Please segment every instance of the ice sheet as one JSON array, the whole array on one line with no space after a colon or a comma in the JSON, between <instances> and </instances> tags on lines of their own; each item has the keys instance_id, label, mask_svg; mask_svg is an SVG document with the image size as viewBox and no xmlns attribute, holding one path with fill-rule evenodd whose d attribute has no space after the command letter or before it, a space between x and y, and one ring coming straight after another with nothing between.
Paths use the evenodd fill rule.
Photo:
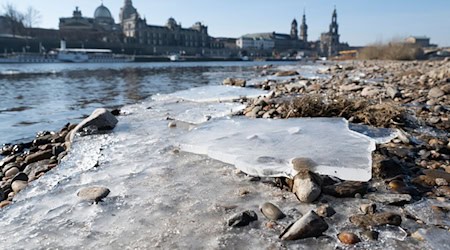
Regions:
<instances>
[{"instance_id":1,"label":"ice sheet","mask_svg":"<svg viewBox=\"0 0 450 250\"><path fill-rule=\"evenodd\" d=\"M371 154L375 147L375 141L368 137L348 129L348 123L345 119L337 118L302 118L278 120L260 119L250 119L239 117L240 118L214 120L197 128L180 138L180 148L185 151L194 153L207 155L214 159L231 164L249 175L273 177L278 176L294 177L297 172L292 168L291 159L299 157L306 157L312 159L317 165L312 170L321 174L336 176L344 180L367 181L371 179L371 167L372 163Z\"/></svg>"},{"instance_id":2,"label":"ice sheet","mask_svg":"<svg viewBox=\"0 0 450 250\"><path fill-rule=\"evenodd\" d=\"M238 99L244 97L251 98L255 98L259 96L269 94L269 92L257 89L251 88L246 88L230 86L222 85L218 85L216 86L209 86L193 88L164 95L156 95L152 97L153 100L157 100L161 101L168 100L180 99L185 100L196 102L212 102L229 101Z\"/></svg>"},{"instance_id":3,"label":"ice sheet","mask_svg":"<svg viewBox=\"0 0 450 250\"><path fill-rule=\"evenodd\" d=\"M180 121L195 124L199 124L207 121L211 119L216 118L228 116L243 110L244 110L247 106L239 103L225 102L217 103L219 102L207 103L198 103L186 101L181 102L177 102L167 103L166 107L168 110L167 114L169 118Z\"/></svg>"},{"instance_id":4,"label":"ice sheet","mask_svg":"<svg viewBox=\"0 0 450 250\"><path fill-rule=\"evenodd\" d=\"M385 128L378 128L362 124L349 124L349 128L352 130L368 136L376 141L377 144L382 144L387 143L394 139L398 137L399 132L397 129Z\"/></svg>"}]
</instances>

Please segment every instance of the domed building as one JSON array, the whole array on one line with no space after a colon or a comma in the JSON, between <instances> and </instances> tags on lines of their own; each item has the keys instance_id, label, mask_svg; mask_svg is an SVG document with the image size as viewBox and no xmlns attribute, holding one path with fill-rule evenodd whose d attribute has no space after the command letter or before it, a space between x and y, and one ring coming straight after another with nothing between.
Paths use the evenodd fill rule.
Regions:
<instances>
[{"instance_id":1,"label":"domed building","mask_svg":"<svg viewBox=\"0 0 450 250\"><path fill-rule=\"evenodd\" d=\"M103 29L108 30L112 30L114 26L115 23L113 18L109 9L103 5L103 3L95 10L94 15L94 20L95 24L102 27Z\"/></svg>"}]
</instances>

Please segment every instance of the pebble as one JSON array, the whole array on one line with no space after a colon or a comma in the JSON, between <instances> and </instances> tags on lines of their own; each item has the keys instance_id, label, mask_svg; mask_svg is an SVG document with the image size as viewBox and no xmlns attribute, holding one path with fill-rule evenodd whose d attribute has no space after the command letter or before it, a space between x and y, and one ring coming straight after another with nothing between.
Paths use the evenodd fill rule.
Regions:
<instances>
[{"instance_id":1,"label":"pebble","mask_svg":"<svg viewBox=\"0 0 450 250\"><path fill-rule=\"evenodd\" d=\"M82 200L93 201L96 203L97 203L109 195L110 191L108 188L102 187L85 187L87 188L82 188L77 194L77 196L81 198Z\"/></svg>"},{"instance_id":2,"label":"pebble","mask_svg":"<svg viewBox=\"0 0 450 250\"><path fill-rule=\"evenodd\" d=\"M364 204L360 205L360 210L365 214L374 214L376 211L376 204L372 203L370 204Z\"/></svg>"},{"instance_id":3,"label":"pebble","mask_svg":"<svg viewBox=\"0 0 450 250\"><path fill-rule=\"evenodd\" d=\"M317 237L319 236L328 229L328 224L319 216L312 210L306 214L298 220L286 228L282 233L279 238L283 240L295 240L313 237Z\"/></svg>"},{"instance_id":4,"label":"pebble","mask_svg":"<svg viewBox=\"0 0 450 250\"><path fill-rule=\"evenodd\" d=\"M367 230L360 232L360 237L365 240L368 241L373 241L378 240L379 234L378 232L370 230Z\"/></svg>"},{"instance_id":5,"label":"pebble","mask_svg":"<svg viewBox=\"0 0 450 250\"><path fill-rule=\"evenodd\" d=\"M368 185L368 183L349 181L346 181L332 185L330 185L323 187L323 193L336 197L351 197L353 198L357 194L363 195L367 193Z\"/></svg>"},{"instance_id":6,"label":"pebble","mask_svg":"<svg viewBox=\"0 0 450 250\"><path fill-rule=\"evenodd\" d=\"M322 205L316 209L316 213L320 216L324 218L326 217L330 217L337 213L336 212L333 207L331 207L327 204L323 204L325 205Z\"/></svg>"},{"instance_id":7,"label":"pebble","mask_svg":"<svg viewBox=\"0 0 450 250\"><path fill-rule=\"evenodd\" d=\"M19 193L22 190L28 185L28 182L27 181L17 180L13 182L12 181L11 187L15 194Z\"/></svg>"},{"instance_id":8,"label":"pebble","mask_svg":"<svg viewBox=\"0 0 450 250\"><path fill-rule=\"evenodd\" d=\"M321 192L321 185L322 181L320 176L312 172L307 169L304 169L298 173L294 178L293 188L292 191L297 197L300 201L309 203L314 201L320 196Z\"/></svg>"},{"instance_id":9,"label":"pebble","mask_svg":"<svg viewBox=\"0 0 450 250\"><path fill-rule=\"evenodd\" d=\"M0 203L0 209L5 207L11 204L13 202L6 200L2 201Z\"/></svg>"},{"instance_id":10,"label":"pebble","mask_svg":"<svg viewBox=\"0 0 450 250\"><path fill-rule=\"evenodd\" d=\"M249 225L252 222L257 220L258 218L257 213L251 210L247 210L236 214L229 218L227 222L228 226L235 227L241 227Z\"/></svg>"},{"instance_id":11,"label":"pebble","mask_svg":"<svg viewBox=\"0 0 450 250\"><path fill-rule=\"evenodd\" d=\"M172 121L168 123L168 127L171 128L175 128L177 125L175 121Z\"/></svg>"},{"instance_id":12,"label":"pebble","mask_svg":"<svg viewBox=\"0 0 450 250\"><path fill-rule=\"evenodd\" d=\"M18 172L19 173L20 170L16 167L13 167L11 168L7 171L5 173L5 177L8 178L15 176Z\"/></svg>"},{"instance_id":13,"label":"pebble","mask_svg":"<svg viewBox=\"0 0 450 250\"><path fill-rule=\"evenodd\" d=\"M342 232L337 235L337 236L340 241L344 244L351 245L355 244L361 241L359 237L355 234L350 232Z\"/></svg>"},{"instance_id":14,"label":"pebble","mask_svg":"<svg viewBox=\"0 0 450 250\"><path fill-rule=\"evenodd\" d=\"M310 170L317 166L317 162L316 164L312 159L304 157L298 157L296 158L295 158L291 161L293 166L293 169L297 171L301 171L302 169L306 169Z\"/></svg>"},{"instance_id":15,"label":"pebble","mask_svg":"<svg viewBox=\"0 0 450 250\"><path fill-rule=\"evenodd\" d=\"M268 219L271 220L275 221L286 217L286 215L275 205L269 202L265 202L260 208L261 213Z\"/></svg>"}]
</instances>

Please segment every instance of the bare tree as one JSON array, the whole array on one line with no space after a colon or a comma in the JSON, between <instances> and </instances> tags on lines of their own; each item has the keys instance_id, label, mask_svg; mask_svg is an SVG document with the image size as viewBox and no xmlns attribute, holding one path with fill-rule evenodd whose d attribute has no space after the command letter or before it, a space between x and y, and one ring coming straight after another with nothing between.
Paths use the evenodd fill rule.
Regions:
<instances>
[{"instance_id":1,"label":"bare tree","mask_svg":"<svg viewBox=\"0 0 450 250\"><path fill-rule=\"evenodd\" d=\"M30 28L34 27L34 26L39 24L41 20L41 16L40 12L31 6L30 5L27 9L27 10L23 17L24 17L24 23L25 27Z\"/></svg>"},{"instance_id":2,"label":"bare tree","mask_svg":"<svg viewBox=\"0 0 450 250\"><path fill-rule=\"evenodd\" d=\"M3 6L4 12L3 16L4 15L10 27L12 35L15 36L18 34L22 33L24 28L23 21L24 23L24 15L19 11L18 11L16 7L10 3L8 3Z\"/></svg>"}]
</instances>

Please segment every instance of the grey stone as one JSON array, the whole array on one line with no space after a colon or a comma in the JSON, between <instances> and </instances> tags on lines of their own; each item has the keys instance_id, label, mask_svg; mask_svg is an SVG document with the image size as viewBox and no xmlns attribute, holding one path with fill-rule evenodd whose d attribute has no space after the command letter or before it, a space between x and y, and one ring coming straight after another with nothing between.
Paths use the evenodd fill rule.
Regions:
<instances>
[{"instance_id":1,"label":"grey stone","mask_svg":"<svg viewBox=\"0 0 450 250\"><path fill-rule=\"evenodd\" d=\"M407 194L394 194L390 193L380 194L373 193L365 196L365 198L366 198L372 201L385 204L392 204L407 203L411 201L412 199L411 195Z\"/></svg>"},{"instance_id":2,"label":"grey stone","mask_svg":"<svg viewBox=\"0 0 450 250\"><path fill-rule=\"evenodd\" d=\"M77 194L77 196L81 198L83 200L98 202L109 195L110 191L108 188L102 187L85 187L87 188L82 188Z\"/></svg>"},{"instance_id":3,"label":"grey stone","mask_svg":"<svg viewBox=\"0 0 450 250\"><path fill-rule=\"evenodd\" d=\"M321 188L322 182L321 177L307 169L303 169L294 177L292 190L299 200L303 202L312 202L320 196L321 192Z\"/></svg>"},{"instance_id":4,"label":"grey stone","mask_svg":"<svg viewBox=\"0 0 450 250\"><path fill-rule=\"evenodd\" d=\"M76 126L70 133L69 141L72 142L76 133L81 130L88 127L93 128L100 131L105 130L110 130L114 129L114 128L118 122L117 118L107 110L103 108L99 108L94 111L89 117L85 119Z\"/></svg>"},{"instance_id":5,"label":"grey stone","mask_svg":"<svg viewBox=\"0 0 450 250\"><path fill-rule=\"evenodd\" d=\"M235 227L241 227L249 225L252 221L256 221L258 219L257 215L254 211L248 210L240 213L238 213L229 218L227 222L228 226Z\"/></svg>"},{"instance_id":6,"label":"grey stone","mask_svg":"<svg viewBox=\"0 0 450 250\"><path fill-rule=\"evenodd\" d=\"M271 220L278 220L284 218L286 215L275 205L269 202L265 202L260 208L261 213L268 219Z\"/></svg>"},{"instance_id":7,"label":"grey stone","mask_svg":"<svg viewBox=\"0 0 450 250\"><path fill-rule=\"evenodd\" d=\"M444 91L442 90L438 87L433 87L428 93L428 98L438 98L444 95L445 95Z\"/></svg>"},{"instance_id":8,"label":"grey stone","mask_svg":"<svg viewBox=\"0 0 450 250\"><path fill-rule=\"evenodd\" d=\"M280 239L285 240L295 240L307 238L312 237L317 237L319 236L328 229L328 224L319 216L313 211L310 211L302 217L297 221L289 226L284 231L280 236Z\"/></svg>"},{"instance_id":9,"label":"grey stone","mask_svg":"<svg viewBox=\"0 0 450 250\"><path fill-rule=\"evenodd\" d=\"M364 88L361 92L361 96L366 97L373 97L379 94L380 93L380 89L376 88L377 87L368 86Z\"/></svg>"},{"instance_id":10,"label":"grey stone","mask_svg":"<svg viewBox=\"0 0 450 250\"><path fill-rule=\"evenodd\" d=\"M324 217L330 217L337 213L336 212L333 207L331 207L327 204L326 204L317 208L316 212L319 216Z\"/></svg>"}]
</instances>

